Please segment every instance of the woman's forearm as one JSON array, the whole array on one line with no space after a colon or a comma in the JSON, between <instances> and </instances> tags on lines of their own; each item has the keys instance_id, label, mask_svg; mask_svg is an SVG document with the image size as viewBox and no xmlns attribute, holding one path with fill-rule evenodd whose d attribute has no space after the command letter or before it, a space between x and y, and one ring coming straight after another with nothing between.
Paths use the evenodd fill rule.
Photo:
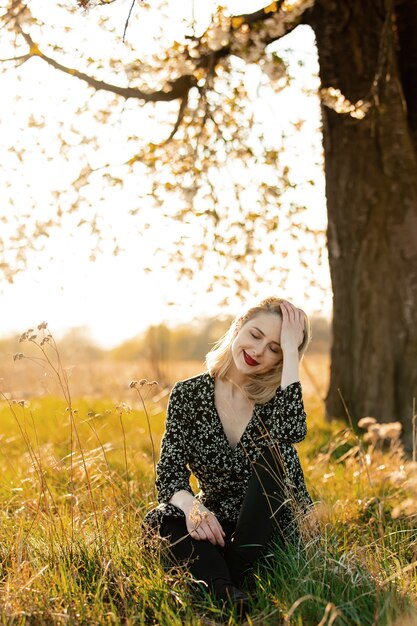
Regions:
<instances>
[{"instance_id":1,"label":"woman's forearm","mask_svg":"<svg viewBox=\"0 0 417 626\"><path fill-rule=\"evenodd\" d=\"M292 383L299 381L299 356L297 348L289 350L286 350L283 355L283 366L281 380L281 388L283 389Z\"/></svg>"}]
</instances>

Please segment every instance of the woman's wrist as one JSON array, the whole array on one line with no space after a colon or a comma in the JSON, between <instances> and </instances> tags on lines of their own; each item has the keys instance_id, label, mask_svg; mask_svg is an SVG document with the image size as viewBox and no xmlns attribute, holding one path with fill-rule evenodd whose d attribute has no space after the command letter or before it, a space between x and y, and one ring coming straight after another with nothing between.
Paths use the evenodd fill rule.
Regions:
<instances>
[{"instance_id":1,"label":"woman's wrist","mask_svg":"<svg viewBox=\"0 0 417 626\"><path fill-rule=\"evenodd\" d=\"M187 490L181 490L173 494L169 502L173 504L183 511L186 516L193 506L195 500L195 496Z\"/></svg>"},{"instance_id":2,"label":"woman's wrist","mask_svg":"<svg viewBox=\"0 0 417 626\"><path fill-rule=\"evenodd\" d=\"M281 346L281 351L282 349L284 360L285 358L286 357L291 357L289 358L296 356L298 362L298 350L297 346L293 345L288 345L290 346Z\"/></svg>"}]
</instances>

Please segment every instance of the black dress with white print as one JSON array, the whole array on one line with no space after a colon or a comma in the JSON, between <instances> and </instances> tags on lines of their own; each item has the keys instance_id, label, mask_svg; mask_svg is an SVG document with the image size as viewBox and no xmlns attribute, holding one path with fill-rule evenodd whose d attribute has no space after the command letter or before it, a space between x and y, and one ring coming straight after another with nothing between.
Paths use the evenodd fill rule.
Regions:
<instances>
[{"instance_id":1,"label":"black dress with white print","mask_svg":"<svg viewBox=\"0 0 417 626\"><path fill-rule=\"evenodd\" d=\"M298 456L293 444L304 439L307 432L301 385L298 381L290 384L283 390L279 387L271 400L262 404L256 404L251 418L241 438L235 447L231 446L226 436L215 405L214 392L215 378L206 372L175 384L170 395L165 431L161 446L161 455L157 467L156 485L158 494L158 506L147 513L144 519L145 528L158 528L165 515L180 517L184 516L183 511L168 501L178 490L186 490L193 494L190 484L191 471L198 480L199 492L196 496L221 521L236 522L252 470L253 464L260 456L264 447L272 445L278 449L284 471L285 488L288 499L283 518L284 526L293 523L298 514L306 511L312 502L307 489Z\"/></svg>"}]
</instances>

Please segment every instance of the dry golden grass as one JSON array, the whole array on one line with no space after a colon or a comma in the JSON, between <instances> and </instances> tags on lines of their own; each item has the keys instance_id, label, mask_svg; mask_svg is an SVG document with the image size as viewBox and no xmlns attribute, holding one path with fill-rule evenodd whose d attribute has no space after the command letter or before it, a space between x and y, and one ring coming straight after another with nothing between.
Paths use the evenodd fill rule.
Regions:
<instances>
[{"instance_id":1,"label":"dry golden grass","mask_svg":"<svg viewBox=\"0 0 417 626\"><path fill-rule=\"evenodd\" d=\"M157 380L161 388L171 387L175 381L184 379L204 371L205 367L203 361L171 361L154 364L145 359L134 361L116 361L106 358L96 360L70 359L63 359L73 397L117 398L124 401L132 396L127 387L130 381L144 379ZM13 362L12 355L2 354L0 358L0 379L2 389L16 398L26 399L60 394L59 385L55 377L43 363L35 363L27 359ZM327 354L313 353L306 355L301 367L301 379L305 396L315 396L324 397L328 380L329 358Z\"/></svg>"},{"instance_id":2,"label":"dry golden grass","mask_svg":"<svg viewBox=\"0 0 417 626\"><path fill-rule=\"evenodd\" d=\"M58 362L54 373L48 363L10 359L0 367L6 399L0 406L1 482L0 489L0 615L3 626L53 625L90 626L98 624L180 626L218 625L223 617L207 598L190 594L187 576L181 571L165 572L156 554L145 551L140 531L142 514L154 503L154 464L164 427L166 400L172 382L200 372L203 364L181 362L158 364L102 360L89 362ZM253 624L308 626L410 626L417 623L417 614L412 607L417 598L417 533L411 508L416 491L417 467L406 459L397 439L388 444L374 438L369 443L359 438L346 423L327 423L323 418L323 399L328 379L328 356L309 354L302 366L302 379L309 426L308 437L298 448L310 491L317 502L316 512L322 536L311 535L305 551L277 548L274 560L256 575L252 606ZM129 382L159 379L159 386ZM26 342L22 350L34 348ZM228 625L237 623L230 615Z\"/></svg>"},{"instance_id":3,"label":"dry golden grass","mask_svg":"<svg viewBox=\"0 0 417 626\"><path fill-rule=\"evenodd\" d=\"M157 380L162 388L171 385L177 380L199 373L204 369L203 364L197 361L187 362L182 361L162 364L157 369L144 359L136 362L128 361L124 362L107 359L102 359L93 361L65 362L65 368L71 388L73 397L88 397L121 399L125 400L132 397L128 387L130 381L145 378L149 380ZM0 378L3 389L12 394L13 398L32 398L59 394L59 385L55 377L43 364L37 365L24 359L15 363L10 358L8 362L3 359L0 363Z\"/></svg>"}]
</instances>

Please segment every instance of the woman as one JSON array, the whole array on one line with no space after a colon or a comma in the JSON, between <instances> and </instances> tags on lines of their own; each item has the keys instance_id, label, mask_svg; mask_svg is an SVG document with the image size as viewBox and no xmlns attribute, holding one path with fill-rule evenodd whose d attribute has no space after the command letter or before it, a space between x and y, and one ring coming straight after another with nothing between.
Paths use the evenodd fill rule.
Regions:
<instances>
[{"instance_id":1,"label":"woman","mask_svg":"<svg viewBox=\"0 0 417 626\"><path fill-rule=\"evenodd\" d=\"M284 540L296 537L297 522L311 504L297 454L292 444L304 440L306 433L306 422L299 380L299 363L310 341L310 326L305 314L289 302L278 298L268 298L236 318L226 335L206 357L207 372L175 384L171 393L156 480L159 505L145 516L145 528L157 528L160 535L168 540L169 552L176 562L185 563L194 578L205 583L218 600L236 606L241 614L247 610L248 597L240 588L245 577L272 538L279 536ZM200 492L195 497L189 482L191 470L199 482Z\"/></svg>"}]
</instances>

